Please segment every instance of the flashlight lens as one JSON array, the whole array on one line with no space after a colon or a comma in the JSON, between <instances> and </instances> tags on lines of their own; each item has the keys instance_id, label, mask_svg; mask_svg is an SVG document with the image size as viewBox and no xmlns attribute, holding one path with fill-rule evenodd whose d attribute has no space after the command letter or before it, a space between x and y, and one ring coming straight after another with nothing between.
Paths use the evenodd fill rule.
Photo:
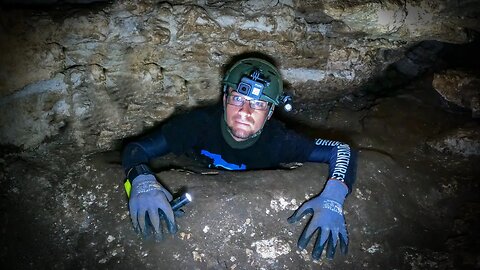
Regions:
<instances>
[{"instance_id":1,"label":"flashlight lens","mask_svg":"<svg viewBox=\"0 0 480 270\"><path fill-rule=\"evenodd\" d=\"M185 194L185 195L188 201L192 201L192 198L190 194L188 193Z\"/></svg>"},{"instance_id":2,"label":"flashlight lens","mask_svg":"<svg viewBox=\"0 0 480 270\"><path fill-rule=\"evenodd\" d=\"M286 104L284 107L284 109L288 112L292 110L292 105L290 104Z\"/></svg>"}]
</instances>

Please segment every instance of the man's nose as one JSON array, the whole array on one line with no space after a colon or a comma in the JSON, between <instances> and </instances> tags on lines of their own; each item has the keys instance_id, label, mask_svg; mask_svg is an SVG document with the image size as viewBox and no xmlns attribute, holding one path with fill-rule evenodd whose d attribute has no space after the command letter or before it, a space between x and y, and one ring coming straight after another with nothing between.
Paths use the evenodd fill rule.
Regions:
<instances>
[{"instance_id":1,"label":"man's nose","mask_svg":"<svg viewBox=\"0 0 480 270\"><path fill-rule=\"evenodd\" d=\"M242 112L246 114L251 114L253 109L252 109L250 105L250 101L246 100L245 101L241 108L239 112Z\"/></svg>"}]
</instances>

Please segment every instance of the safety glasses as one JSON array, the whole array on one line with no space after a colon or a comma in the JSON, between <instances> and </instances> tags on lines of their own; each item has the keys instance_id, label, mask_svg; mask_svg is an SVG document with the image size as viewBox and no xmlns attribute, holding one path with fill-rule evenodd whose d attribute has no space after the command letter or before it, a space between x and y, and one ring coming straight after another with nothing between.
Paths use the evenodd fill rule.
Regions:
<instances>
[{"instance_id":1,"label":"safety glasses","mask_svg":"<svg viewBox=\"0 0 480 270\"><path fill-rule=\"evenodd\" d=\"M252 99L248 100L245 98L237 94L234 94L237 92L232 92L227 95L227 103L234 106L238 107L242 107L246 101L248 101L251 108L255 110L268 110L269 107L268 102L259 100Z\"/></svg>"}]
</instances>

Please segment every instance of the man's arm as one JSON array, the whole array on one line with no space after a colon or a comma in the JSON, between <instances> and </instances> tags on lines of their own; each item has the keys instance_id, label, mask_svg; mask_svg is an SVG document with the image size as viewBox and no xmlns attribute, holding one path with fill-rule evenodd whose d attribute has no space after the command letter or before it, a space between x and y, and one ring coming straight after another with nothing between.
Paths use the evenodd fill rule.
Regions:
<instances>
[{"instance_id":1,"label":"man's arm","mask_svg":"<svg viewBox=\"0 0 480 270\"><path fill-rule=\"evenodd\" d=\"M177 231L173 212L169 203L172 199L172 195L157 181L153 173L147 165L150 159L164 155L170 151L166 139L159 130L137 141L133 142L127 144L123 151L122 158L122 163L127 179L126 184L131 184L131 191L129 185L126 185L126 190L129 197L129 207L132 224L136 230L140 229L145 235L147 231L147 221L146 217L148 212L149 220L159 238L162 238L162 229L160 226L160 218L164 218L168 226L168 230L173 234Z\"/></svg>"},{"instance_id":2,"label":"man's arm","mask_svg":"<svg viewBox=\"0 0 480 270\"><path fill-rule=\"evenodd\" d=\"M351 193L355 179L356 155L355 151L352 150L348 144L337 141L317 139L315 143L316 145L309 157L308 161L315 162L329 163L329 172L328 179L335 179L340 181L348 187L348 193Z\"/></svg>"},{"instance_id":3,"label":"man's arm","mask_svg":"<svg viewBox=\"0 0 480 270\"><path fill-rule=\"evenodd\" d=\"M352 151L349 145L336 141L317 139L314 148L309 156L308 161L315 162L329 163L329 173L327 182L321 194L307 201L298 209L294 213L288 220L292 223L298 221L307 214L312 213L312 218L302 233L298 241L298 248L305 249L313 235L318 229L319 235L314 245L312 256L315 259L319 259L325 247L327 258L333 259L338 241L339 242L341 251L345 254L348 248L348 236L343 211L343 204L346 197L351 191L355 179L356 153Z\"/></svg>"},{"instance_id":4,"label":"man's arm","mask_svg":"<svg viewBox=\"0 0 480 270\"><path fill-rule=\"evenodd\" d=\"M128 143L125 147L122 154L122 165L124 169L127 179L133 180L138 174L132 170L135 166L143 164L146 165L153 158L159 157L167 154L170 150L166 140L164 136L161 131L157 131L140 139L140 140ZM148 166L140 166L145 168L145 170L149 170Z\"/></svg>"},{"instance_id":5,"label":"man's arm","mask_svg":"<svg viewBox=\"0 0 480 270\"><path fill-rule=\"evenodd\" d=\"M147 164L151 159L160 157L170 152L177 154L182 154L191 150L197 142L199 137L203 134L206 125L211 122L212 109L191 111L185 114L181 114L171 118L155 131L139 140L129 143L124 148L122 156L122 164L128 179L133 180L129 172L131 168L141 164Z\"/></svg>"}]
</instances>

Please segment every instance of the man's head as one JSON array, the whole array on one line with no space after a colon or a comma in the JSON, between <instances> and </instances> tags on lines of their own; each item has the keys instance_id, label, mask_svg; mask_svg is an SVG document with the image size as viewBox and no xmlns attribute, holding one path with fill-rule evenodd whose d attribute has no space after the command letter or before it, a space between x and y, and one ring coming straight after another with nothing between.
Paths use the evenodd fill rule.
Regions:
<instances>
[{"instance_id":1,"label":"man's head","mask_svg":"<svg viewBox=\"0 0 480 270\"><path fill-rule=\"evenodd\" d=\"M274 106L280 103L283 92L283 85L280 73L273 65L266 61L258 58L249 58L238 61L226 72L223 82L224 88L224 106L225 112L224 117L229 132L235 141L244 141L258 136L261 132L265 123L271 116L274 110Z\"/></svg>"}]
</instances>

